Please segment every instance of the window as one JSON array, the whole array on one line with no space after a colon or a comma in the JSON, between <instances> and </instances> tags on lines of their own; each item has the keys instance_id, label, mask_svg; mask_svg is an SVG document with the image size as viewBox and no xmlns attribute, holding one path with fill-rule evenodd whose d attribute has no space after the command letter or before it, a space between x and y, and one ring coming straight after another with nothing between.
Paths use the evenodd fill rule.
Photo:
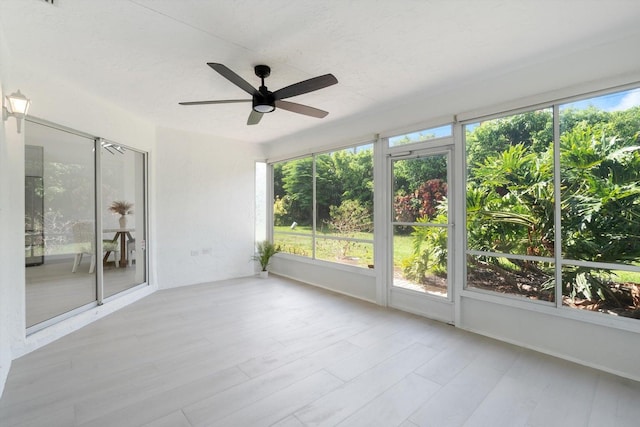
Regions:
<instances>
[{"instance_id":1,"label":"window","mask_svg":"<svg viewBox=\"0 0 640 427\"><path fill-rule=\"evenodd\" d=\"M554 262L553 255L554 229L553 120L552 110L545 109L513 115L465 126L465 135L467 158L467 278L467 286L547 301L554 301Z\"/></svg>"},{"instance_id":2,"label":"window","mask_svg":"<svg viewBox=\"0 0 640 427\"><path fill-rule=\"evenodd\" d=\"M559 106L560 130L560 153L562 239L562 301L565 306L627 316L640 317L640 100L640 88L565 104Z\"/></svg>"},{"instance_id":3,"label":"window","mask_svg":"<svg viewBox=\"0 0 640 427\"><path fill-rule=\"evenodd\" d=\"M256 242L261 242L267 240L267 224L266 213L267 203L267 165L263 162L256 162L255 167L255 236Z\"/></svg>"},{"instance_id":4,"label":"window","mask_svg":"<svg viewBox=\"0 0 640 427\"><path fill-rule=\"evenodd\" d=\"M373 266L373 145L369 144L273 164L274 184L274 241L285 252L317 259L362 267Z\"/></svg>"},{"instance_id":5,"label":"window","mask_svg":"<svg viewBox=\"0 0 640 427\"><path fill-rule=\"evenodd\" d=\"M468 288L482 289L544 301L552 301L555 305L630 317L640 317L640 144L640 88L558 105L551 109L532 111L464 126L467 166L467 284ZM554 108L559 119L554 122ZM560 196L560 204L553 203Z\"/></svg>"},{"instance_id":6,"label":"window","mask_svg":"<svg viewBox=\"0 0 640 427\"><path fill-rule=\"evenodd\" d=\"M273 209L274 223L274 243L278 244L283 252L309 257L313 257L313 231L314 227L313 214L313 157L305 157L305 158L276 163L273 168L274 180L274 205Z\"/></svg>"},{"instance_id":7,"label":"window","mask_svg":"<svg viewBox=\"0 0 640 427\"><path fill-rule=\"evenodd\" d=\"M388 146L391 147L422 142L434 139L448 137L452 137L452 127L450 124L418 131L408 134L392 137L388 139Z\"/></svg>"}]
</instances>

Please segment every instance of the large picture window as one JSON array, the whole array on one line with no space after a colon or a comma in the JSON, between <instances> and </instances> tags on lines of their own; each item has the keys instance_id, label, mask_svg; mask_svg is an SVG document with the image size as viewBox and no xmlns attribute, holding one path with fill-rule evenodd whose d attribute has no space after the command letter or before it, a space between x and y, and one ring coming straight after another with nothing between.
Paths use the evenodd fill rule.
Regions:
<instances>
[{"instance_id":1,"label":"large picture window","mask_svg":"<svg viewBox=\"0 0 640 427\"><path fill-rule=\"evenodd\" d=\"M564 306L640 318L640 88L565 104L559 106L560 142L559 140L562 210L562 300Z\"/></svg>"},{"instance_id":2,"label":"large picture window","mask_svg":"<svg viewBox=\"0 0 640 427\"><path fill-rule=\"evenodd\" d=\"M363 145L274 164L274 240L284 252L316 259L363 267L373 266L373 144Z\"/></svg>"},{"instance_id":3,"label":"large picture window","mask_svg":"<svg viewBox=\"0 0 640 427\"><path fill-rule=\"evenodd\" d=\"M550 109L522 113L465 126L467 157L467 247L469 251L467 259L467 286L548 301L554 301L554 270L553 253L554 231L553 141L552 132L553 115Z\"/></svg>"},{"instance_id":4,"label":"large picture window","mask_svg":"<svg viewBox=\"0 0 640 427\"><path fill-rule=\"evenodd\" d=\"M640 161L640 90L631 90L559 105L552 108L528 112L466 125L465 134L467 169L466 199L467 225L467 287L551 302L555 305L631 317L640 317ZM560 204L553 203L560 195Z\"/></svg>"}]
</instances>

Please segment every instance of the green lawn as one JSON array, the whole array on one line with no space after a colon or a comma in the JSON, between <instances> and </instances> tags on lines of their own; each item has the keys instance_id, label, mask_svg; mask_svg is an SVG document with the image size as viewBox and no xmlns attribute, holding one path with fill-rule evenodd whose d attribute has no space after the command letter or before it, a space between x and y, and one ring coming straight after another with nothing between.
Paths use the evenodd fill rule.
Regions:
<instances>
[{"instance_id":1,"label":"green lawn","mask_svg":"<svg viewBox=\"0 0 640 427\"><path fill-rule=\"evenodd\" d=\"M316 258L323 260L355 265L365 267L373 262L373 243L350 242L331 239L323 239L322 236L335 236L335 234L327 233L319 233L316 237ZM311 257L312 253L312 230L310 226L297 226L294 231L288 226L274 226L274 237L275 243L280 245L284 252ZM410 256L412 251L412 237L408 235L394 237L395 267L400 268L401 261ZM349 237L367 240L373 240L373 233L366 233L360 232ZM302 235L283 234L287 232L294 232ZM345 256L341 256L346 249Z\"/></svg>"}]
</instances>

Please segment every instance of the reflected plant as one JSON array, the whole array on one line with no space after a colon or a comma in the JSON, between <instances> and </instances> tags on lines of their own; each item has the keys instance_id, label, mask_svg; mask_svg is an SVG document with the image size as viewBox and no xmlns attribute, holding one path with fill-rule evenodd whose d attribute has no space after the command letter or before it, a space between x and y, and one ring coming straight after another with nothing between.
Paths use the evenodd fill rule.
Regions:
<instances>
[{"instance_id":1,"label":"reflected plant","mask_svg":"<svg viewBox=\"0 0 640 427\"><path fill-rule=\"evenodd\" d=\"M123 216L134 213L133 208L134 204L126 201L115 201L109 206L108 210L119 215Z\"/></svg>"}]
</instances>

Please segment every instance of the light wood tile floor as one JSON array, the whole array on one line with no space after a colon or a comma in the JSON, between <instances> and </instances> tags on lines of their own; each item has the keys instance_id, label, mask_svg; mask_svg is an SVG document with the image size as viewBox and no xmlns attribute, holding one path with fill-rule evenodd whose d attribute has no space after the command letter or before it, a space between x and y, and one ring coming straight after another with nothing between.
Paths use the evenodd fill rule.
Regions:
<instances>
[{"instance_id":1,"label":"light wood tile floor","mask_svg":"<svg viewBox=\"0 0 640 427\"><path fill-rule=\"evenodd\" d=\"M272 276L269 280L243 279L161 291L13 362L0 407L0 426L155 426L290 426L545 426L640 426L640 383L635 382L459 330L449 326Z\"/></svg>"},{"instance_id":2,"label":"light wood tile floor","mask_svg":"<svg viewBox=\"0 0 640 427\"><path fill-rule=\"evenodd\" d=\"M92 302L96 301L96 274L89 274L90 256L84 256L75 274L71 272L74 259L73 255L69 255L66 259L59 259L54 261L46 260L45 264L26 268L26 288L25 292L26 304L26 325L29 327ZM104 268L104 294L105 298L109 297L144 282L144 266L135 264L131 267L115 268L111 265Z\"/></svg>"}]
</instances>

